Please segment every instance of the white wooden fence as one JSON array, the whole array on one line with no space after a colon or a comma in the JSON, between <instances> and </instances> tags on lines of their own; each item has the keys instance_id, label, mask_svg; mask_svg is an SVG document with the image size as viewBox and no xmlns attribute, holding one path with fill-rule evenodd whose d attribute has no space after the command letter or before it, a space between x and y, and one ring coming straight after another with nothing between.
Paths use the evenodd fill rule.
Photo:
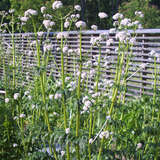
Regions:
<instances>
[{"instance_id":1,"label":"white wooden fence","mask_svg":"<svg viewBox=\"0 0 160 160\"><path fill-rule=\"evenodd\" d=\"M127 81L127 95L132 97L137 96L141 96L142 94L153 95L153 89L154 77L155 69L153 56L148 53L153 50L160 54L160 29L142 29L136 31L136 42L132 48L133 54L129 70L129 76L133 74L132 78ZM33 33L19 33L14 35L15 37L15 46L16 56L19 60L19 64L23 64L21 69L23 77L27 77L23 79L25 82L30 81L35 73L34 67L37 65L35 49L35 45L31 46L35 37ZM111 46L106 46L106 42L105 40L101 42L101 47L102 57L107 54L108 67L106 68L102 67L101 74L101 78L108 80L113 80L115 75L115 70L117 59L117 53L115 50L118 46L118 42L115 38L115 34L108 35L115 40ZM3 66L10 67L8 66L12 61L12 55L11 48L12 50L11 34L1 34L0 37L1 41L0 58L0 78L3 79L4 77L4 70ZM83 31L82 40L83 56L87 59L92 61L93 65L95 61L94 58L99 52L97 47L91 47L90 40L92 36L96 37L100 34L105 32L109 34L109 30L100 30L98 31ZM52 72L53 77L59 77L58 71L58 67L61 68L60 57L60 52L56 48L60 45L57 40L54 33L50 33L49 38L53 46L51 57L47 68L48 74ZM77 65L78 54L76 52L68 54L64 54L65 64L65 71L69 73L75 72ZM69 47L74 50L79 48L79 32L75 31L70 31L66 42ZM159 89L160 87L160 58L156 58L156 69L157 75L156 88ZM142 69L139 68L142 63L147 65ZM46 32L41 39L43 43L44 39L45 41ZM106 48L110 49L110 53L106 53ZM54 60L56 61L57 65L55 65ZM104 64L103 60L101 63ZM40 48L43 50L43 47ZM84 69L86 69L84 65Z\"/></svg>"}]
</instances>

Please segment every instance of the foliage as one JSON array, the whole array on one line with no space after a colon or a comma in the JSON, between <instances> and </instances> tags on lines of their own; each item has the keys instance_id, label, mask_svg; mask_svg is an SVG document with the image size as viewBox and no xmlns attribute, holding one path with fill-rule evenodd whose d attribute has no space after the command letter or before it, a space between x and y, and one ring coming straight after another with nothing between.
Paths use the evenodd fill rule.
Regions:
<instances>
[{"instance_id":1,"label":"foliage","mask_svg":"<svg viewBox=\"0 0 160 160\"><path fill-rule=\"evenodd\" d=\"M120 5L119 11L124 14L127 15L128 18L134 19L135 17L135 11L139 11L138 10L143 12L144 16L144 18L139 21L142 23L142 24L144 28L158 28L160 27L159 23L160 25L160 11L156 6L152 5L145 0L130 0L129 2L125 2Z\"/></svg>"}]
</instances>

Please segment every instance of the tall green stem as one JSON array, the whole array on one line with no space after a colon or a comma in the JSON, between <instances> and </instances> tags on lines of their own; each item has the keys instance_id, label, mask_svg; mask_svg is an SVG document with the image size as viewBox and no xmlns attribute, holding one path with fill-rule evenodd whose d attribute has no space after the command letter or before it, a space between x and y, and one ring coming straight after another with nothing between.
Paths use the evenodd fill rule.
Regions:
<instances>
[{"instance_id":1,"label":"tall green stem","mask_svg":"<svg viewBox=\"0 0 160 160\"><path fill-rule=\"evenodd\" d=\"M79 58L80 58L79 61L80 61L79 64L80 62L79 67L79 73L78 82L77 93L78 103L77 107L76 120L76 136L78 139L79 135L80 120L80 103L81 89L81 80L82 66L82 32L80 28L80 51L79 55L80 53ZM76 146L76 151L77 159L80 160L79 146L79 142Z\"/></svg>"}]
</instances>

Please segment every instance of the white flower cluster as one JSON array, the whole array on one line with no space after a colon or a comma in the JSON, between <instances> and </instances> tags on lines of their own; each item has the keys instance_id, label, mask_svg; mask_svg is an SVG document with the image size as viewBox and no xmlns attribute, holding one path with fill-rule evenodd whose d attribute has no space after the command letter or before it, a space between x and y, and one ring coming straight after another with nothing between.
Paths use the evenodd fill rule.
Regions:
<instances>
[{"instance_id":1,"label":"white flower cluster","mask_svg":"<svg viewBox=\"0 0 160 160\"><path fill-rule=\"evenodd\" d=\"M29 18L27 17L20 17L20 20L23 22L27 22Z\"/></svg>"},{"instance_id":2,"label":"white flower cluster","mask_svg":"<svg viewBox=\"0 0 160 160\"><path fill-rule=\"evenodd\" d=\"M144 14L140 11L135 11L135 15L140 17L141 18L145 17L144 16Z\"/></svg>"},{"instance_id":3,"label":"white flower cluster","mask_svg":"<svg viewBox=\"0 0 160 160\"><path fill-rule=\"evenodd\" d=\"M75 5L74 8L75 10L80 11L81 11L81 6L79 5Z\"/></svg>"},{"instance_id":4,"label":"white flower cluster","mask_svg":"<svg viewBox=\"0 0 160 160\"><path fill-rule=\"evenodd\" d=\"M45 53L51 51L53 49L53 45L51 44L44 44L43 49Z\"/></svg>"},{"instance_id":5,"label":"white flower cluster","mask_svg":"<svg viewBox=\"0 0 160 160\"><path fill-rule=\"evenodd\" d=\"M27 9L29 10L25 11L24 16L27 17L34 16L38 14L38 12L37 11L32 9Z\"/></svg>"},{"instance_id":6,"label":"white flower cluster","mask_svg":"<svg viewBox=\"0 0 160 160\"><path fill-rule=\"evenodd\" d=\"M129 39L130 38L130 34L126 31L121 31L117 33L116 34L116 39L117 39L121 42L122 42L126 43Z\"/></svg>"},{"instance_id":7,"label":"white flower cluster","mask_svg":"<svg viewBox=\"0 0 160 160\"><path fill-rule=\"evenodd\" d=\"M64 39L68 38L69 34L68 32L59 32L57 35L57 39L66 38Z\"/></svg>"},{"instance_id":8,"label":"white flower cluster","mask_svg":"<svg viewBox=\"0 0 160 160\"><path fill-rule=\"evenodd\" d=\"M86 23L83 21L77 21L79 22L75 22L77 23L75 24L77 28L82 28L83 29L86 27Z\"/></svg>"},{"instance_id":9,"label":"white flower cluster","mask_svg":"<svg viewBox=\"0 0 160 160\"><path fill-rule=\"evenodd\" d=\"M65 21L64 26L64 28L68 28L70 26L70 22L69 21Z\"/></svg>"},{"instance_id":10,"label":"white flower cluster","mask_svg":"<svg viewBox=\"0 0 160 160\"><path fill-rule=\"evenodd\" d=\"M50 20L43 20L43 24L47 30L51 29L51 27L55 25L55 22L54 22Z\"/></svg>"},{"instance_id":11,"label":"white flower cluster","mask_svg":"<svg viewBox=\"0 0 160 160\"><path fill-rule=\"evenodd\" d=\"M89 110L89 109L92 105L92 102L90 101L88 96L85 96L82 100L82 101L84 104L82 113L83 113Z\"/></svg>"},{"instance_id":12,"label":"white flower cluster","mask_svg":"<svg viewBox=\"0 0 160 160\"><path fill-rule=\"evenodd\" d=\"M43 14L43 17L46 19L50 19L51 21L52 17L50 14Z\"/></svg>"},{"instance_id":13,"label":"white flower cluster","mask_svg":"<svg viewBox=\"0 0 160 160\"><path fill-rule=\"evenodd\" d=\"M100 46L100 42L102 42L107 36L107 34L106 33L102 33L98 36L100 37L91 37L90 42L92 46Z\"/></svg>"},{"instance_id":14,"label":"white flower cluster","mask_svg":"<svg viewBox=\"0 0 160 160\"><path fill-rule=\"evenodd\" d=\"M130 26L131 22L131 19L127 18L125 18L121 20L120 25L123 26Z\"/></svg>"},{"instance_id":15,"label":"white flower cluster","mask_svg":"<svg viewBox=\"0 0 160 160\"><path fill-rule=\"evenodd\" d=\"M70 128L66 128L65 133L68 134L70 133Z\"/></svg>"},{"instance_id":16,"label":"white flower cluster","mask_svg":"<svg viewBox=\"0 0 160 160\"><path fill-rule=\"evenodd\" d=\"M141 144L143 143L138 143L137 146L136 150L141 149L143 145Z\"/></svg>"},{"instance_id":17,"label":"white flower cluster","mask_svg":"<svg viewBox=\"0 0 160 160\"><path fill-rule=\"evenodd\" d=\"M13 14L15 11L15 9L11 9L10 8L9 13Z\"/></svg>"},{"instance_id":18,"label":"white flower cluster","mask_svg":"<svg viewBox=\"0 0 160 160\"><path fill-rule=\"evenodd\" d=\"M9 103L9 98L5 98L5 103Z\"/></svg>"},{"instance_id":19,"label":"white flower cluster","mask_svg":"<svg viewBox=\"0 0 160 160\"><path fill-rule=\"evenodd\" d=\"M99 16L100 19L103 19L108 17L108 15L104 12L99 12L98 16Z\"/></svg>"},{"instance_id":20,"label":"white flower cluster","mask_svg":"<svg viewBox=\"0 0 160 160\"><path fill-rule=\"evenodd\" d=\"M22 22L22 26L23 25L28 21L31 16L35 16L39 13L37 11L32 9L28 9L28 10L24 12L24 16L23 17L19 17Z\"/></svg>"},{"instance_id":21,"label":"white flower cluster","mask_svg":"<svg viewBox=\"0 0 160 160\"><path fill-rule=\"evenodd\" d=\"M99 136L100 139L107 138L105 139L109 138L110 133L108 132L110 131L102 131Z\"/></svg>"},{"instance_id":22,"label":"white flower cluster","mask_svg":"<svg viewBox=\"0 0 160 160\"><path fill-rule=\"evenodd\" d=\"M67 86L67 88L70 88L67 90L72 91L76 89L76 82L75 81L71 81Z\"/></svg>"},{"instance_id":23,"label":"white flower cluster","mask_svg":"<svg viewBox=\"0 0 160 160\"><path fill-rule=\"evenodd\" d=\"M123 18L123 14L119 13L115 13L117 14L113 15L113 17L111 17L115 20L118 20Z\"/></svg>"},{"instance_id":24,"label":"white flower cluster","mask_svg":"<svg viewBox=\"0 0 160 160\"><path fill-rule=\"evenodd\" d=\"M63 3L60 1L55 1L52 5L53 10L59 9L63 7Z\"/></svg>"},{"instance_id":25,"label":"white flower cluster","mask_svg":"<svg viewBox=\"0 0 160 160\"><path fill-rule=\"evenodd\" d=\"M62 95L61 93L56 93L54 97L56 100L59 99L61 99Z\"/></svg>"},{"instance_id":26,"label":"white flower cluster","mask_svg":"<svg viewBox=\"0 0 160 160\"><path fill-rule=\"evenodd\" d=\"M20 96L20 94L19 93L15 93L14 95L14 99L17 100Z\"/></svg>"},{"instance_id":27,"label":"white flower cluster","mask_svg":"<svg viewBox=\"0 0 160 160\"><path fill-rule=\"evenodd\" d=\"M41 13L43 14L45 12L46 8L47 7L43 6L41 8Z\"/></svg>"},{"instance_id":28,"label":"white flower cluster","mask_svg":"<svg viewBox=\"0 0 160 160\"><path fill-rule=\"evenodd\" d=\"M92 25L91 28L92 29L95 31L99 28L98 27L97 25Z\"/></svg>"}]
</instances>

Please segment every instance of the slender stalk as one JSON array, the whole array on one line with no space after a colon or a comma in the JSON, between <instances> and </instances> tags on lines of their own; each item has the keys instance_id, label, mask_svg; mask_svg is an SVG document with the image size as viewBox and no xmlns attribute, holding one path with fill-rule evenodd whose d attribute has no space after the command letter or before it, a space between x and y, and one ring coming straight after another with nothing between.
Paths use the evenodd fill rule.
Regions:
<instances>
[{"instance_id":1,"label":"slender stalk","mask_svg":"<svg viewBox=\"0 0 160 160\"><path fill-rule=\"evenodd\" d=\"M65 78L64 67L64 63L63 48L63 37L62 35L61 42L61 72L62 86L63 91L66 89L65 88ZM63 92L62 102L63 113L64 123L64 128L66 131L67 127L67 115L66 110L65 99L65 95L64 95L65 93ZM67 142L66 146L67 156L67 160L71 159L70 158L69 148L69 144ZM61 32L63 32L63 18L61 15Z\"/></svg>"},{"instance_id":2,"label":"slender stalk","mask_svg":"<svg viewBox=\"0 0 160 160\"><path fill-rule=\"evenodd\" d=\"M16 80L15 73L16 75L15 61L15 49L14 36L14 17L12 14L12 27L11 25L12 29L12 34L11 32L12 36L12 58L13 66L12 70L13 78L13 88L15 88Z\"/></svg>"},{"instance_id":3,"label":"slender stalk","mask_svg":"<svg viewBox=\"0 0 160 160\"><path fill-rule=\"evenodd\" d=\"M79 55L80 53L79 57L80 59L78 60L80 60L79 64L80 62L79 67L79 73L78 82L77 93L78 103L76 117L76 136L78 139L79 135L80 121L80 103L81 89L81 80L82 66L82 32L81 30L83 29L80 29L80 51ZM77 145L76 143L76 155L78 160L80 160L79 146L79 142Z\"/></svg>"}]
</instances>

